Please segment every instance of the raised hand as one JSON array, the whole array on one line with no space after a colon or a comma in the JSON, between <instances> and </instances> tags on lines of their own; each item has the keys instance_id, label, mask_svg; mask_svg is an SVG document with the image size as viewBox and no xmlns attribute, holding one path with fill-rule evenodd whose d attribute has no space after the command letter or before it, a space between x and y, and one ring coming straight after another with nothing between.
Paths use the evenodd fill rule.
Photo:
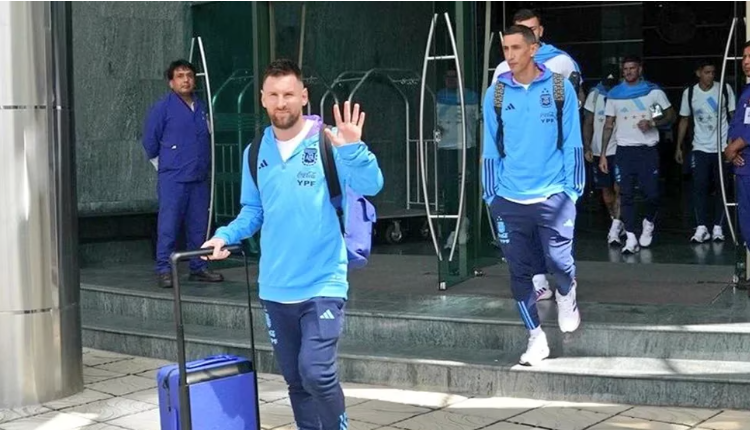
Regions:
<instances>
[{"instance_id":1,"label":"raised hand","mask_svg":"<svg viewBox=\"0 0 750 430\"><path fill-rule=\"evenodd\" d=\"M334 105L333 110L337 134L335 136L329 128L325 130L326 135L334 146L340 146L361 141L362 131L365 119L365 113L360 111L359 104L355 104L352 112L350 102L346 101L344 104L344 112L343 121L338 104Z\"/></svg>"}]
</instances>

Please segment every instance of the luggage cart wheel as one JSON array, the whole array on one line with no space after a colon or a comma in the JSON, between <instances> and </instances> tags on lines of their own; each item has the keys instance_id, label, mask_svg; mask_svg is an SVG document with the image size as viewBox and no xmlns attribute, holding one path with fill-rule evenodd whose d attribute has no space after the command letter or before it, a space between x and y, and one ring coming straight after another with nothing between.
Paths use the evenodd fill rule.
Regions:
<instances>
[{"instance_id":1,"label":"luggage cart wheel","mask_svg":"<svg viewBox=\"0 0 750 430\"><path fill-rule=\"evenodd\" d=\"M386 229L386 241L390 244L397 244L402 243L404 239L404 235L401 229L400 220L395 220L388 225Z\"/></svg>"}]
</instances>

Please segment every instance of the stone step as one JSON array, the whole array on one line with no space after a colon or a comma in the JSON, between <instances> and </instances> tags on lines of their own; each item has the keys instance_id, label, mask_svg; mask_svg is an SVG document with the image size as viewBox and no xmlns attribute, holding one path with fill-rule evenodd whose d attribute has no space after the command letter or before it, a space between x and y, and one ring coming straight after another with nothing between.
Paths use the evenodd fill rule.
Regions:
<instances>
[{"instance_id":1,"label":"stone step","mask_svg":"<svg viewBox=\"0 0 750 430\"><path fill-rule=\"evenodd\" d=\"M723 361L643 358L635 357L582 357L568 356L549 359L536 368L516 365L520 350L508 350L415 346L409 347L392 342L372 343L345 336L340 346L340 372L343 381L468 395L517 397L580 402L599 402L687 407L750 409L750 398L746 394L750 388L750 363L738 361ZM145 320L89 310L83 313L83 345L88 347L135 355L171 360L177 358L173 326L165 321ZM221 353L249 355L249 337L246 330L194 325L187 325L187 354L190 359ZM263 333L257 333L258 371L278 373L273 361L272 349Z\"/></svg>"},{"instance_id":2,"label":"stone step","mask_svg":"<svg viewBox=\"0 0 750 430\"><path fill-rule=\"evenodd\" d=\"M579 302L583 320L581 328L573 334L564 335L558 330L554 302L547 301L540 304L540 315L553 352L568 357L636 357L660 359L690 359L724 361L750 361L750 326L745 315L730 315L728 310L717 308L711 309L682 307L667 311L665 307L631 306L606 306ZM527 334L520 321L512 300L494 299L476 316L461 316L460 310L438 309L440 316L401 311L391 303L370 302L365 306L349 306L346 316L345 337L367 344L391 344L407 348L420 347L515 351L520 351L526 348ZM81 295L82 314L93 311L145 320L160 321L165 328L173 327L173 297L170 290L155 290L147 291L83 284ZM183 299L183 313L185 324L247 331L247 302L242 300L210 297L210 289L190 289ZM265 321L256 296L253 303L255 331L265 339Z\"/></svg>"}]
</instances>

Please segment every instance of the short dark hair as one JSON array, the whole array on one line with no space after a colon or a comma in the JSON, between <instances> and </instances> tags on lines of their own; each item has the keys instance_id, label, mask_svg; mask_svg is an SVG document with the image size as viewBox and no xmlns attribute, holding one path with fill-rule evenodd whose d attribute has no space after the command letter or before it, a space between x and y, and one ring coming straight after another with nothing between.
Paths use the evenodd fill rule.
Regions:
<instances>
[{"instance_id":1,"label":"short dark hair","mask_svg":"<svg viewBox=\"0 0 750 430\"><path fill-rule=\"evenodd\" d=\"M637 65L642 65L642 61L640 57L638 56L633 55L629 55L624 57L621 63L623 65L627 63L633 62L639 64Z\"/></svg>"},{"instance_id":2,"label":"short dark hair","mask_svg":"<svg viewBox=\"0 0 750 430\"><path fill-rule=\"evenodd\" d=\"M522 25L511 25L507 30L504 36L516 34L521 34L526 42L529 44L533 44L538 43L536 36L530 28L526 26Z\"/></svg>"},{"instance_id":3,"label":"short dark hair","mask_svg":"<svg viewBox=\"0 0 750 430\"><path fill-rule=\"evenodd\" d=\"M183 59L178 59L180 60L173 61L165 72L165 76L167 80L171 81L174 76L174 72L178 69L182 68L186 68L192 71L195 76L196 70L193 64L188 61Z\"/></svg>"},{"instance_id":4,"label":"short dark hair","mask_svg":"<svg viewBox=\"0 0 750 430\"><path fill-rule=\"evenodd\" d=\"M536 17L540 24L542 23L542 19L538 11L531 9L519 9L513 16L513 22L514 24L518 22L525 21Z\"/></svg>"},{"instance_id":5,"label":"short dark hair","mask_svg":"<svg viewBox=\"0 0 750 430\"><path fill-rule=\"evenodd\" d=\"M714 62L708 59L702 59L704 60L700 60L697 64L696 70L701 70L705 67L711 66L715 67L715 66Z\"/></svg>"},{"instance_id":6,"label":"short dark hair","mask_svg":"<svg viewBox=\"0 0 750 430\"><path fill-rule=\"evenodd\" d=\"M750 40L748 40L743 46L743 51L746 48L750 47Z\"/></svg>"},{"instance_id":7,"label":"short dark hair","mask_svg":"<svg viewBox=\"0 0 750 430\"><path fill-rule=\"evenodd\" d=\"M265 70L262 83L269 77L280 77L289 75L293 75L302 82L303 78L302 72L297 63L291 60L282 58L272 61Z\"/></svg>"}]
</instances>

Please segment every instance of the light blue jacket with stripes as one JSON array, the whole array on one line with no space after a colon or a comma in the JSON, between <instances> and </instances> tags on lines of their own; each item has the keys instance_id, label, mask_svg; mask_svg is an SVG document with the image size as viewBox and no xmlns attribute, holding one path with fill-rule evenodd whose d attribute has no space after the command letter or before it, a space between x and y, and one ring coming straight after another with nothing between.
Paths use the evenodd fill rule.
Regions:
<instances>
[{"instance_id":1,"label":"light blue jacket with stripes","mask_svg":"<svg viewBox=\"0 0 750 430\"><path fill-rule=\"evenodd\" d=\"M558 131L557 114L553 91L553 73L540 64L536 65L542 72L526 89L512 78L512 72L502 73L497 80L505 85L502 106L502 115L505 157L500 157L496 141L498 122L494 104L496 81L487 89L483 100L484 134L482 179L483 183L483 198L489 205L496 196L518 201L541 199L564 192L575 202L582 195L586 180L577 94L568 79L564 80L564 101L562 119L563 142L562 150L558 149L557 140Z\"/></svg>"}]
</instances>

